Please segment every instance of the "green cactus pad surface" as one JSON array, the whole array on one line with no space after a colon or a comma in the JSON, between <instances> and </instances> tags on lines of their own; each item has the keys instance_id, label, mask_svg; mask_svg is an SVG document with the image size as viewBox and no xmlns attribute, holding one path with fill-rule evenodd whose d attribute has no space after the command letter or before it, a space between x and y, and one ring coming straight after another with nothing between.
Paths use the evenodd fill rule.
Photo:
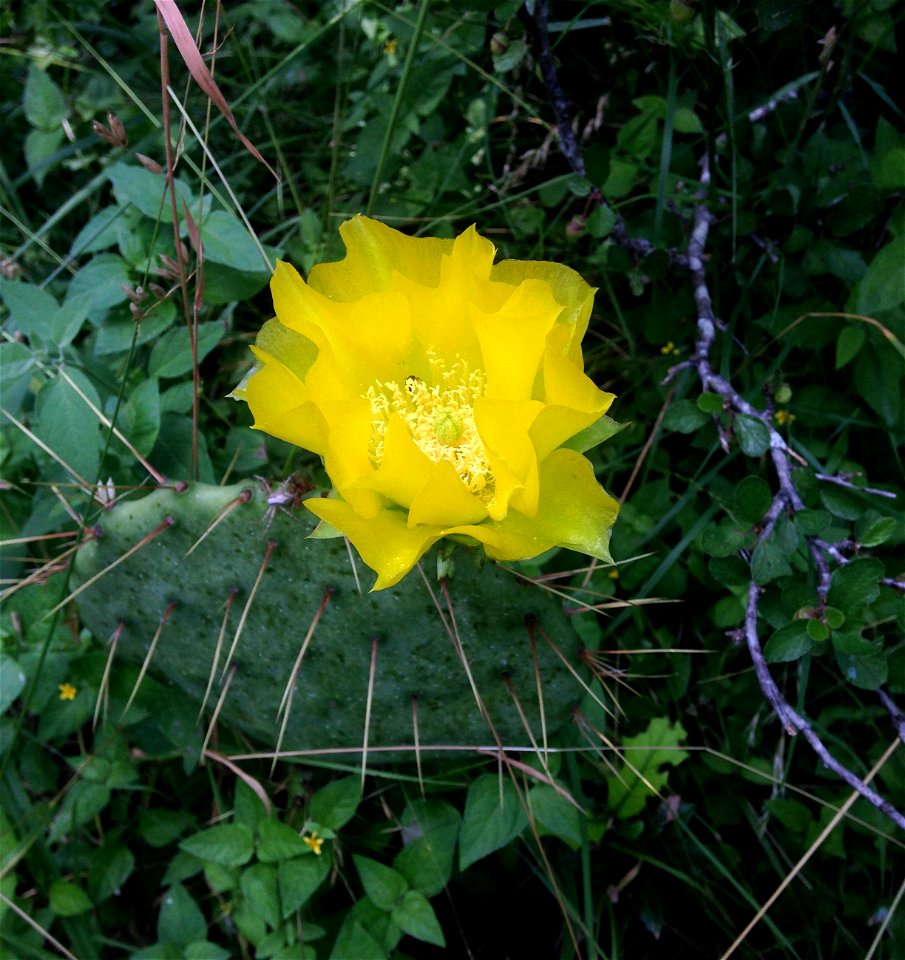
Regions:
<instances>
[{"instance_id":1,"label":"green cactus pad surface","mask_svg":"<svg viewBox=\"0 0 905 960\"><path fill-rule=\"evenodd\" d=\"M341 539L307 539L315 520L301 507L273 512L257 483L222 487L193 484L181 492L164 488L139 499L123 501L102 516L96 539L79 549L75 567L76 582L82 584L143 543L77 595L83 621L100 640L110 638L120 625L114 661L143 663L158 631L148 672L202 702L219 644L218 664L208 701L208 713L229 683L219 717L271 749L277 745L283 718L277 715L301 647L311 633L292 691L281 751L362 749L367 724L369 763L390 755L370 752L376 747L405 746L394 758L414 755L413 697L416 704L418 745L426 751L432 745L505 746L528 746L567 722L583 691L572 670L584 675L578 639L557 597L489 563L479 569L470 550L457 550L454 575L443 585L437 582L433 562L424 562L430 588L416 570L394 588L369 595L371 574ZM482 715L459 651L463 651L487 716Z\"/></svg>"}]
</instances>

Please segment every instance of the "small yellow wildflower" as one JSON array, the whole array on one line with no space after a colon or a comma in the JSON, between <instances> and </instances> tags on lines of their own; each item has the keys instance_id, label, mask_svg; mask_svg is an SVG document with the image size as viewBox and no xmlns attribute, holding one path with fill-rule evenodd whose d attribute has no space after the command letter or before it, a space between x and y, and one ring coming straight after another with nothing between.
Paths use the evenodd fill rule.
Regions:
<instances>
[{"instance_id":1,"label":"small yellow wildflower","mask_svg":"<svg viewBox=\"0 0 905 960\"><path fill-rule=\"evenodd\" d=\"M322 853L322 847L324 842L324 838L318 836L317 832L313 832L310 836L305 836L301 839L307 844L314 854L320 856Z\"/></svg>"},{"instance_id":2,"label":"small yellow wildflower","mask_svg":"<svg viewBox=\"0 0 905 960\"><path fill-rule=\"evenodd\" d=\"M396 38L392 38L386 42L383 51L385 55L390 56L394 55L396 53L398 42Z\"/></svg>"},{"instance_id":3,"label":"small yellow wildflower","mask_svg":"<svg viewBox=\"0 0 905 960\"><path fill-rule=\"evenodd\" d=\"M680 349L670 340L660 348L660 353L663 355L672 355L676 356L680 355Z\"/></svg>"},{"instance_id":4,"label":"small yellow wildflower","mask_svg":"<svg viewBox=\"0 0 905 960\"><path fill-rule=\"evenodd\" d=\"M77 688L68 682L58 685L59 692L59 699L66 701L66 700L70 701L74 700L77 693Z\"/></svg>"},{"instance_id":5,"label":"small yellow wildflower","mask_svg":"<svg viewBox=\"0 0 905 960\"><path fill-rule=\"evenodd\" d=\"M436 541L452 535L478 541L492 560L528 559L560 545L610 563L609 538L619 505L598 485L591 462L580 454L591 445L575 436L601 420L615 397L598 389L584 373L581 343L590 315L594 291L574 270L554 262L494 261L496 249L472 227L453 240L409 237L377 221L359 215L339 227L348 252L342 261L314 266L306 283L289 264L278 263L271 285L276 317L264 325L253 348L257 365L231 395L248 403L258 429L320 455L338 497L307 499L306 508L347 537L378 575L374 590L395 585Z\"/></svg>"},{"instance_id":6,"label":"small yellow wildflower","mask_svg":"<svg viewBox=\"0 0 905 960\"><path fill-rule=\"evenodd\" d=\"M777 410L774 414L774 420L781 426L794 422L796 418L795 415L785 410Z\"/></svg>"},{"instance_id":7,"label":"small yellow wildflower","mask_svg":"<svg viewBox=\"0 0 905 960\"><path fill-rule=\"evenodd\" d=\"M619 578L619 570L615 567L608 571L608 578L615 580Z\"/></svg>"}]
</instances>

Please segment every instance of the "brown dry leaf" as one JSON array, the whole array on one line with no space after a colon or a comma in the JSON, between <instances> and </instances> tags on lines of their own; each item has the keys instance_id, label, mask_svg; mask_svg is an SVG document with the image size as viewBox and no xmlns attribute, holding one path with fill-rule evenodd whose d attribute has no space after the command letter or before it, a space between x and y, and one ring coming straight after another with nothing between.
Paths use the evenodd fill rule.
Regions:
<instances>
[{"instance_id":1,"label":"brown dry leaf","mask_svg":"<svg viewBox=\"0 0 905 960\"><path fill-rule=\"evenodd\" d=\"M263 164L276 179L280 179L278 175L263 157L257 149L239 129L231 110L205 63L201 54L175 0L155 0L157 9L193 78L198 85L225 117L244 146L257 160Z\"/></svg>"}]
</instances>

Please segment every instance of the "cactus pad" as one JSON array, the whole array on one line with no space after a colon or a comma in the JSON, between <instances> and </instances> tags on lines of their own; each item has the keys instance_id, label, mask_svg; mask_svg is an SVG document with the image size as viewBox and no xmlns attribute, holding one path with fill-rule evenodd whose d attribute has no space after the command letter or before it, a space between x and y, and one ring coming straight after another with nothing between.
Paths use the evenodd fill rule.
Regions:
<instances>
[{"instance_id":1,"label":"cactus pad","mask_svg":"<svg viewBox=\"0 0 905 960\"><path fill-rule=\"evenodd\" d=\"M83 620L98 638L107 639L118 629L115 658L143 664L153 641L149 672L201 702L217 657L209 710L229 683L219 716L268 747L275 747L282 722L277 713L288 687L291 693L281 750L361 749L367 732L369 752L373 747L414 744L413 697L419 745L497 745L493 730L503 745L526 745L567 722L582 690L571 669L581 671L578 639L557 597L490 564L479 569L469 551L458 551L454 576L439 585L428 562L430 589L416 570L393 589L369 595L365 581L360 591L344 540L306 540L314 521L304 510L278 512L266 525L267 497L253 484L219 487L194 484L181 492L166 488L119 504L103 515L96 539L79 549L75 577L83 584L101 571L107 571L77 595ZM487 716L482 715L460 654L463 650ZM292 685L294 666L304 644L306 648Z\"/></svg>"}]
</instances>

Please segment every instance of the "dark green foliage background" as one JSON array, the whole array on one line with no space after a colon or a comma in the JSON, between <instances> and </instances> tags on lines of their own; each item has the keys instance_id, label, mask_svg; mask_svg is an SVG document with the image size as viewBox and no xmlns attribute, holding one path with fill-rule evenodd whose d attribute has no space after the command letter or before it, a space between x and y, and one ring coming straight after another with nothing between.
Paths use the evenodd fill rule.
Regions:
<instances>
[{"instance_id":1,"label":"dark green foliage background","mask_svg":"<svg viewBox=\"0 0 905 960\"><path fill-rule=\"evenodd\" d=\"M555 552L526 567L590 589L608 610L575 618L583 643L606 663L615 718L585 698L582 715L660 788L662 799L643 799L638 780L587 726L550 773L590 814L583 818L552 789L526 777L544 856L514 793L486 759L469 756L424 769L426 799L408 765L376 778L359 797L355 766L242 762L276 807L270 819L250 788L224 765L200 765L196 709L146 680L126 722L90 727L109 637L89 637L74 617L42 619L66 594L65 572L11 596L2 618L2 892L80 957L439 957L438 921L451 956L721 956L852 793L770 711L739 636L750 577L762 586L759 632L784 697L807 715L836 757L863 778L896 736L877 691L905 697L902 591L880 581L903 577L903 342L905 338L905 115L896 88L905 9L894 2L554 2L550 14L553 51L589 174L577 177L559 151L553 115L519 3L431 3L398 109L393 106L420 7L251 0L218 11L216 78L242 130L280 171L280 184L243 148L215 109L205 135L210 157L170 103L182 193L204 240L203 289L187 284L200 306L197 478L209 482L286 477L295 468L320 485L326 479L308 456L250 430L247 410L225 397L248 367L248 345L270 313L267 260L278 254L302 269L342 255L337 224L364 210L414 234L451 236L474 221L506 257L567 262L600 290L584 353L590 376L620 397L611 413L629 426L591 454L606 489L628 495L612 539L618 570L568 576L580 558ZM150 4L35 2L0 11L2 336L2 538L74 529L52 485L71 481L48 447L86 480L142 485L148 476L84 403L83 394L168 478L192 477L192 362L180 291L159 301L174 282L153 272L176 253L162 178L140 165L136 152L165 167L157 19ZM902 834L859 798L734 954L751 958L897 957L904 944ZM728 415L688 368L663 381L695 349L697 312L688 272L670 262L687 247L705 154L712 172L706 270L716 315L725 322L709 360L755 408L782 411L774 421L797 455L795 482L807 508L754 550L759 524L777 488L760 422ZM817 535L854 561L834 572L828 611L817 609L816 572L804 537ZM4 906L2 949L12 957L55 957L42 937ZM207 102L169 44L170 84L196 129L205 130ZM0 547L4 580L10 583L59 552L51 542ZM873 786L902 809L905 780L901 747L878 773ZM91 130L111 110L126 128L129 147L110 145ZM616 240L616 216L657 250L641 259ZM112 674L110 709L129 697L136 671ZM264 248L252 242L210 158L214 158ZM322 859L296 841L313 823L327 841ZM94 508L70 486L64 496L93 523ZM204 15L202 51L214 42L214 8ZM224 727L221 754L249 749ZM133 312L124 284L147 292ZM196 265L188 226L181 224L189 264ZM74 701L59 700L60 683L78 687ZM198 7L182 5L193 30Z\"/></svg>"}]
</instances>

